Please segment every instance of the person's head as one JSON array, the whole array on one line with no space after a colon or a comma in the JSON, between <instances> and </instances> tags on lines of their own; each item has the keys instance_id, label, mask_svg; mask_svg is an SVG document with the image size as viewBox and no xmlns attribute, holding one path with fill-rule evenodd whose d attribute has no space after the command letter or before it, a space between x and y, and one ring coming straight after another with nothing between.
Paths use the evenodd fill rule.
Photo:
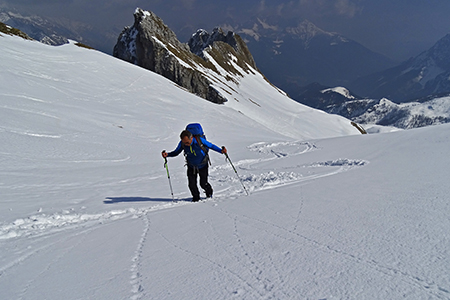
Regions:
<instances>
[{"instance_id":1,"label":"person's head","mask_svg":"<svg viewBox=\"0 0 450 300\"><path fill-rule=\"evenodd\" d=\"M193 140L193 137L192 133L187 130L183 130L180 135L180 138L184 146L189 146L191 145Z\"/></svg>"}]
</instances>

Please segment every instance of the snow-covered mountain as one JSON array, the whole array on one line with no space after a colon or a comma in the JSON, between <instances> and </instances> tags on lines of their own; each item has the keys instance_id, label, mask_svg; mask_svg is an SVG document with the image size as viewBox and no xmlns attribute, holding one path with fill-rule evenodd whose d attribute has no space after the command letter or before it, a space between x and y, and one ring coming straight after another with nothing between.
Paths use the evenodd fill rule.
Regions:
<instances>
[{"instance_id":1,"label":"snow-covered mountain","mask_svg":"<svg viewBox=\"0 0 450 300\"><path fill-rule=\"evenodd\" d=\"M432 125L438 125L450 122L450 97L446 96L422 102L410 102L401 104L397 104L384 98L380 100L367 99L357 100L352 100L340 105L331 105L325 111L345 116L355 122L362 124L375 124L385 126L392 126L403 129L408 129L422 127Z\"/></svg>"},{"instance_id":2,"label":"snow-covered mountain","mask_svg":"<svg viewBox=\"0 0 450 300\"><path fill-rule=\"evenodd\" d=\"M222 104L228 100L224 93L232 95L232 90L239 89L239 83L243 77L253 75L258 72L253 57L240 37L231 32L227 34L216 28L210 36L205 30L198 30L192 37L188 44L181 43L177 38L174 32L157 16L152 12L137 8L134 14L135 23L130 27L126 27L119 37L113 53L114 56L160 74L201 97L212 102ZM219 81L223 84L213 84Z\"/></svg>"},{"instance_id":3,"label":"snow-covered mountain","mask_svg":"<svg viewBox=\"0 0 450 300\"><path fill-rule=\"evenodd\" d=\"M273 85L257 70L251 55L238 35L231 33L225 35L219 30L214 34L229 43L214 39L211 45L203 49L204 58L192 53L188 45L179 42L174 33L155 14L138 8L135 13L135 22L133 26L125 29L120 36L114 52L116 56L161 74L196 94L215 103L224 103L267 128L288 136L300 138L298 128L304 127L307 122L312 131L317 124L327 124L329 135L348 134L354 132L349 120L335 116L332 121L329 115L322 114L318 111L297 103L291 99L282 91ZM205 32L201 31L196 33L195 37ZM307 130L303 134L311 131Z\"/></svg>"},{"instance_id":4,"label":"snow-covered mountain","mask_svg":"<svg viewBox=\"0 0 450 300\"><path fill-rule=\"evenodd\" d=\"M0 10L0 22L2 22L27 33L32 38L45 44L52 45L60 45L68 43L68 38L82 41L82 36L77 35L63 27L45 18L36 15L32 16L24 16L19 13L4 10Z\"/></svg>"},{"instance_id":5,"label":"snow-covered mountain","mask_svg":"<svg viewBox=\"0 0 450 300\"><path fill-rule=\"evenodd\" d=\"M318 83L313 83L304 87L299 91L299 95L296 100L301 103L311 107L323 110L327 110L330 106L334 106L343 104L349 101L361 98L350 91L344 87L336 87L332 88L322 85Z\"/></svg>"},{"instance_id":6,"label":"snow-covered mountain","mask_svg":"<svg viewBox=\"0 0 450 300\"><path fill-rule=\"evenodd\" d=\"M303 88L299 98L300 102L314 108L320 109L328 113L341 115L357 123L371 126L376 125L394 127L402 129L408 129L441 124L450 122L450 97L430 97L421 101L410 102L401 104L395 103L385 98L379 99L366 99L356 95L344 87L338 87L330 88L316 83L307 86Z\"/></svg>"},{"instance_id":7,"label":"snow-covered mountain","mask_svg":"<svg viewBox=\"0 0 450 300\"><path fill-rule=\"evenodd\" d=\"M101 30L91 25L84 23L66 19L51 18L38 15L33 15L23 14L14 10L9 10L5 8L0 8L0 22L7 24L24 32L34 39L48 45L62 45L68 43L69 39L85 44L107 53L111 53L111 49L114 42L120 29L112 28L108 30Z\"/></svg>"},{"instance_id":8,"label":"snow-covered mountain","mask_svg":"<svg viewBox=\"0 0 450 300\"><path fill-rule=\"evenodd\" d=\"M171 299L405 299L447 299L450 294L449 202L450 124L387 134L365 135L347 135L343 127L337 126L342 119L293 103L282 109L287 100L277 97L257 79L240 85L252 91L260 89L259 105L246 106L246 97L219 106L193 95L161 76L99 52L66 44L57 48L1 33L0 40L0 252L0 299ZM170 178L178 203L172 203L167 175L160 150L176 148L179 133L188 122L201 122L209 140L219 145L226 145L231 159L250 194L246 196L230 164L218 153L211 153L210 181L216 193L214 199L190 203L183 157L169 159ZM265 126L249 116L250 108L265 121ZM290 124L290 131L282 130L278 124ZM329 128L341 128L339 135ZM341 137L319 139L336 134ZM316 120L312 126L307 119Z\"/></svg>"},{"instance_id":9,"label":"snow-covered mountain","mask_svg":"<svg viewBox=\"0 0 450 300\"><path fill-rule=\"evenodd\" d=\"M311 83L317 82L326 86L345 86L359 77L383 70L394 65L391 60L366 48L360 44L339 34L323 30L306 19L297 23L287 23L280 20L276 22L256 18L243 25L230 24L221 26L225 29L234 31L244 38L260 69L273 83L283 89L293 98L297 100L301 92L301 88Z\"/></svg>"},{"instance_id":10,"label":"snow-covered mountain","mask_svg":"<svg viewBox=\"0 0 450 300\"><path fill-rule=\"evenodd\" d=\"M355 92L366 97L373 98L377 98L386 97L397 103L412 101L433 95L437 96L450 93L450 33L436 43L433 47L417 56L395 67L361 78L349 85Z\"/></svg>"}]
</instances>

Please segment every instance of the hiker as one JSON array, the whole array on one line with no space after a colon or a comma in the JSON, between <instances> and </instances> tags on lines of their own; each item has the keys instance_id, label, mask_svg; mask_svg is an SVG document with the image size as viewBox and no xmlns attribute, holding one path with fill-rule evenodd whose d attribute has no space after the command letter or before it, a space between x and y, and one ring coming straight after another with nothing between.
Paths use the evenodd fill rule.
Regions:
<instances>
[{"instance_id":1,"label":"hiker","mask_svg":"<svg viewBox=\"0 0 450 300\"><path fill-rule=\"evenodd\" d=\"M224 147L220 148L214 144L211 143L205 139L200 126L201 133L194 136L192 132L187 130L183 130L180 135L181 140L175 150L168 153L163 149L162 154L163 158L178 156L184 149L184 154L186 158L188 169L187 167L188 186L193 197L192 201L196 202L200 200L200 193L197 184L197 173L200 178L200 186L203 188L207 198L213 197L213 190L211 186L208 182L208 169L210 161L209 160L208 150L211 149L219 153L226 154L228 150Z\"/></svg>"}]
</instances>

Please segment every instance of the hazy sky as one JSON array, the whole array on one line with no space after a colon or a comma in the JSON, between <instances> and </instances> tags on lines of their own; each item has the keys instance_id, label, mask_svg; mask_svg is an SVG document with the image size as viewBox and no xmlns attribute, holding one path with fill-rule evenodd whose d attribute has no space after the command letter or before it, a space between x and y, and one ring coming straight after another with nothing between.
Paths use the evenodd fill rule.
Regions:
<instances>
[{"instance_id":1,"label":"hazy sky","mask_svg":"<svg viewBox=\"0 0 450 300\"><path fill-rule=\"evenodd\" d=\"M174 30L181 41L186 42L194 29L203 28L209 31L213 28L231 19L241 22L249 17L256 16L270 20L279 19L295 21L306 18L321 28L327 31L337 32L360 43L373 50L398 60L403 60L416 55L432 46L436 42L450 32L450 0L294 0L290 1L276 0L231 0L221 1L199 0L8 0L4 1L0 0L0 6L9 4L17 8L19 12L26 11L42 15L59 16L92 24L100 29L115 28L119 34L122 27L133 24L133 13L136 7L152 11L162 18L166 24Z\"/></svg>"}]
</instances>

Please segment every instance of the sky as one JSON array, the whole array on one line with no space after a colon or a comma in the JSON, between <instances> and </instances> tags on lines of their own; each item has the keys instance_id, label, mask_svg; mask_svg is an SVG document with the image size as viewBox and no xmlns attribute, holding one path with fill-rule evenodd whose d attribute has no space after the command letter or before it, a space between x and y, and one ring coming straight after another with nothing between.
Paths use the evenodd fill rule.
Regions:
<instances>
[{"instance_id":1,"label":"sky","mask_svg":"<svg viewBox=\"0 0 450 300\"><path fill-rule=\"evenodd\" d=\"M243 22L250 17L257 16L264 19L288 21L292 23L307 19L326 31L337 32L362 44L372 50L383 54L396 60L404 60L416 55L430 47L450 31L450 19L447 15L450 11L450 1L446 0L340 0L317 0L277 1L255 0L244 1L238 0L219 1L195 0L131 0L127 1L115 0L41 0L0 0L0 6L11 4L20 11L28 11L51 16L59 16L91 24L101 29L115 28L119 35L122 28L133 24L133 13L136 7L152 11L162 18L177 34L184 43L197 28L211 29L226 22Z\"/></svg>"}]
</instances>

